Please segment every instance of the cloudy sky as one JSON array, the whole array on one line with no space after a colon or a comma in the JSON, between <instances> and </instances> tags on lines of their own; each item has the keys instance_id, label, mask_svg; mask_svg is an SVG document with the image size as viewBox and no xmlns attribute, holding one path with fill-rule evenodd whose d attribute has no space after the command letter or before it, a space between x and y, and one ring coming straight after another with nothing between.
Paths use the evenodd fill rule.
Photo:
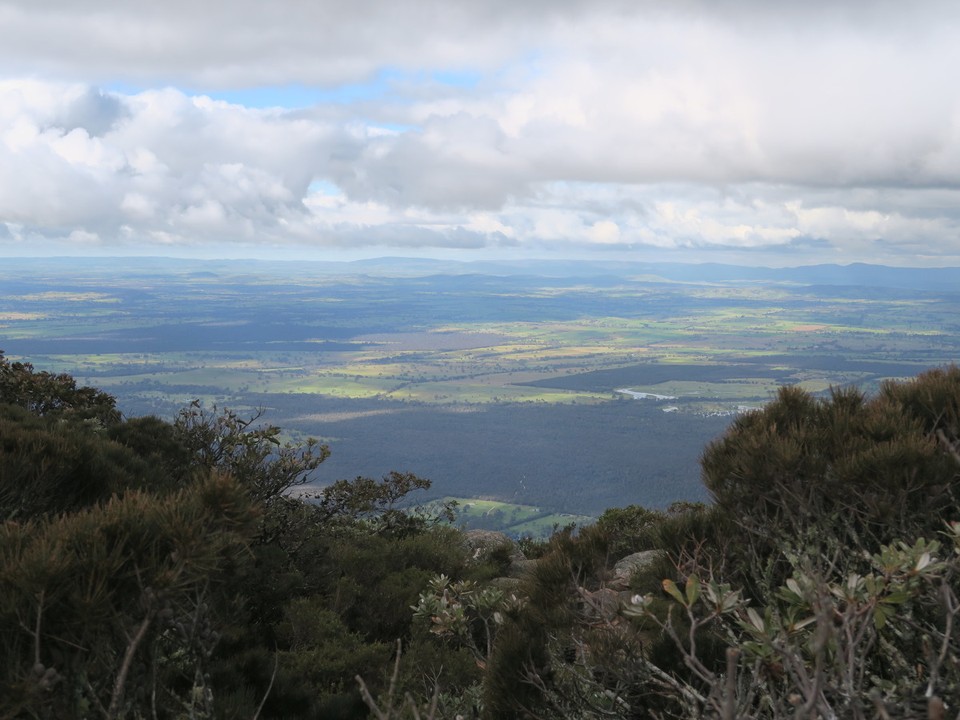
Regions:
<instances>
[{"instance_id":1,"label":"cloudy sky","mask_svg":"<svg viewBox=\"0 0 960 720\"><path fill-rule=\"evenodd\" d=\"M117 0L0 0L0 255L157 255L211 257L342 258L396 254L448 257L562 257L739 262L776 265L866 261L898 265L960 265L960 2L701 0L172 0L152 4Z\"/></svg>"}]
</instances>

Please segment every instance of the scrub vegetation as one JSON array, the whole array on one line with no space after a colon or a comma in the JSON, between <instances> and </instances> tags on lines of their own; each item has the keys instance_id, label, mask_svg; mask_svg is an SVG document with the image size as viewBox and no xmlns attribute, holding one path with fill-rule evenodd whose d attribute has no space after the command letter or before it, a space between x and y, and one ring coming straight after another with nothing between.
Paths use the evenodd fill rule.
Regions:
<instances>
[{"instance_id":1,"label":"scrub vegetation","mask_svg":"<svg viewBox=\"0 0 960 720\"><path fill-rule=\"evenodd\" d=\"M279 428L250 416L190 403L172 420L123 416L107 392L0 357L0 716L15 718L623 718L944 718L960 696L960 524L960 370L953 366L882 386L877 394L837 388L824 398L787 386L763 409L742 414L702 454L703 477L712 503L678 503L663 511L634 505L606 510L593 525L557 528L547 540L512 543L504 534L465 533L450 526L456 502L408 503L431 483L406 472L336 481L312 492L308 481L329 457L329 447L311 438L286 444ZM505 513L513 523L548 519L539 508L468 501L473 514Z\"/></svg>"}]
</instances>

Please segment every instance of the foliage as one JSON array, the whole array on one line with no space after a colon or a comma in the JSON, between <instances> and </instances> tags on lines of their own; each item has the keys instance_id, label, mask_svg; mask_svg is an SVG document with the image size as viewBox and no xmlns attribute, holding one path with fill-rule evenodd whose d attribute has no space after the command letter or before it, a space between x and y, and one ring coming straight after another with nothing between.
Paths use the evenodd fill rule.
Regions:
<instances>
[{"instance_id":1,"label":"foliage","mask_svg":"<svg viewBox=\"0 0 960 720\"><path fill-rule=\"evenodd\" d=\"M232 413L213 414L193 405L179 416L176 428L190 437L189 444L201 467L223 469L237 476L262 512L260 528L249 562L237 567L224 595L230 618L211 663L211 688L233 715L249 716L259 711L262 717L361 717L366 712L352 677L362 671L376 692L384 678L394 640L411 638L411 608L422 585L436 572L459 572L465 560L457 542L451 542L452 529L437 526L438 518L398 507L411 491L429 488L429 481L408 473L392 472L380 481L362 477L337 481L317 490L303 486L328 453L327 448L309 440L303 445L281 445L277 427L256 425ZM407 657L414 666L419 657Z\"/></svg>"},{"instance_id":2,"label":"foliage","mask_svg":"<svg viewBox=\"0 0 960 720\"><path fill-rule=\"evenodd\" d=\"M308 718L415 717L566 718L694 718L941 717L945 703L960 697L960 532L956 502L960 464L960 370L948 367L903 383L887 383L874 398L842 388L821 399L787 387L763 410L744 415L704 452L703 471L714 505L686 504L658 512L637 506L607 510L593 527L560 529L547 543L526 543L535 555L514 578L490 577L493 564L470 568L459 532L445 525L454 508L410 509L410 494L430 488L429 481L404 471L313 486L314 475L330 451L315 440L284 444L279 427L193 403L170 424L156 418L122 419L106 394L0 359L0 657L0 716L37 718L204 717ZM613 563L628 553L662 549L664 559L629 578L615 576ZM501 547L499 575L515 565Z\"/></svg>"},{"instance_id":3,"label":"foliage","mask_svg":"<svg viewBox=\"0 0 960 720\"><path fill-rule=\"evenodd\" d=\"M43 515L78 510L107 498L115 492L161 482L162 474L144 458L121 444L111 441L95 427L86 422L45 416L37 416L18 406L0 405L0 519L24 520Z\"/></svg>"},{"instance_id":4,"label":"foliage","mask_svg":"<svg viewBox=\"0 0 960 720\"><path fill-rule=\"evenodd\" d=\"M960 370L954 368L925 374L902 386L887 385L882 393L869 400L854 389L835 389L827 399L817 399L796 388L782 388L777 399L762 410L739 417L724 437L708 446L702 461L705 484L714 496L717 506L743 528L743 540L763 553L762 544L775 548L778 538L817 524L819 518L843 517L843 522L830 524L830 532L839 534L844 542L873 549L900 536L936 532L957 505L956 484L957 459L943 448L958 442L957 425L947 419L956 415L956 403L960 393Z\"/></svg>"},{"instance_id":5,"label":"foliage","mask_svg":"<svg viewBox=\"0 0 960 720\"><path fill-rule=\"evenodd\" d=\"M203 670L217 639L210 625L214 617L206 599L222 578L218 571L226 560L242 552L255 515L242 490L229 478L217 476L162 499L137 491L76 513L22 523L7 522L0 527L0 642L2 686L0 716L50 716L68 718L102 712L108 718L124 717L133 708L161 707L170 712L207 703L191 691L202 686Z\"/></svg>"},{"instance_id":6,"label":"foliage","mask_svg":"<svg viewBox=\"0 0 960 720\"><path fill-rule=\"evenodd\" d=\"M713 508L689 507L658 515L634 507L607 512L589 533L555 539L526 590L529 610L501 630L486 679L487 705L496 717L855 718L942 717L944 706L960 697L960 558L957 522L959 370L949 368L926 373L907 383L890 383L872 400L853 390L836 390L822 400L788 387L765 409L740 417L725 436L708 447L703 460L705 481L716 499ZM630 592L618 591L604 558L606 545L619 553L655 547L669 552L670 565L655 585L649 573L633 578Z\"/></svg>"},{"instance_id":7,"label":"foliage","mask_svg":"<svg viewBox=\"0 0 960 720\"><path fill-rule=\"evenodd\" d=\"M76 381L69 375L35 371L30 363L8 361L0 349L0 404L16 405L40 416L51 416L92 421L105 425L112 424L120 420L120 414L116 407L114 398L108 394L91 387L77 387Z\"/></svg>"},{"instance_id":8,"label":"foliage","mask_svg":"<svg viewBox=\"0 0 960 720\"><path fill-rule=\"evenodd\" d=\"M692 544L705 542L709 534L711 540L715 540L713 524L715 520L712 507L696 502L674 502L663 511L653 510L636 505L608 509L596 520L595 529L607 539L609 555L615 559L643 550L660 549L671 551L675 554L692 550Z\"/></svg>"},{"instance_id":9,"label":"foliage","mask_svg":"<svg viewBox=\"0 0 960 720\"><path fill-rule=\"evenodd\" d=\"M648 509L638 505L631 505L621 508L611 508L605 511L597 520L596 525L597 529L605 534L609 539L611 555L622 556L643 549L648 549L649 542L647 538L663 518L663 514L657 511Z\"/></svg>"},{"instance_id":10,"label":"foliage","mask_svg":"<svg viewBox=\"0 0 960 720\"><path fill-rule=\"evenodd\" d=\"M426 591L421 593L417 604L414 609L414 617L430 623L430 632L442 637L454 637L472 653L480 667L485 667L492 652L497 628L504 623L506 614L519 612L525 601L494 586L479 587L474 581L466 580L451 583L450 578L442 574L431 580Z\"/></svg>"},{"instance_id":11,"label":"foliage","mask_svg":"<svg viewBox=\"0 0 960 720\"><path fill-rule=\"evenodd\" d=\"M465 672L457 648L437 656L436 648L414 639L411 608L428 579L439 572L458 574L465 565L457 531L437 524L452 513L450 505L437 508L439 515L400 507L411 492L428 488L430 482L409 473L392 472L381 481L360 477L302 491L330 451L312 439L296 444L281 442L281 429L231 411L190 404L171 424L152 417L127 420L103 411L114 407L109 395L76 386L70 377L35 373L29 365L1 360L4 380L0 419L0 510L7 521L0 532L0 652L2 657L0 717L48 717L129 716L362 717L366 711L352 677L362 671L375 691L386 676L397 636L411 641L402 682L419 688L425 674L446 666L455 669L444 681L450 689L476 683L476 672Z\"/></svg>"},{"instance_id":12,"label":"foliage","mask_svg":"<svg viewBox=\"0 0 960 720\"><path fill-rule=\"evenodd\" d=\"M247 488L253 500L268 509L277 504L285 504L288 492L296 486L307 483L311 474L329 455L329 448L310 437L301 445L281 443L281 429L275 426L258 424L260 412L248 419L230 410L206 409L196 400L178 414L174 424L180 441L200 468L227 472Z\"/></svg>"},{"instance_id":13,"label":"foliage","mask_svg":"<svg viewBox=\"0 0 960 720\"><path fill-rule=\"evenodd\" d=\"M866 559L868 567L862 575L845 564L812 566L810 557L802 557L785 583L758 604L748 601L740 591L712 580L702 581L696 573L688 576L683 591L669 579L662 586L686 620L687 632L679 632L671 612L664 618L649 609L654 597L635 595L624 614L654 621L680 650L692 674L685 682L671 676L668 683L685 717L787 718L792 717L912 717L943 710L943 699L960 697L960 638L954 628L960 608L957 585L960 568L960 525L952 524L947 533L951 544L942 555L940 542L919 539L911 545L901 541ZM709 627L728 639L727 664L721 673L703 663L697 644L697 631Z\"/></svg>"}]
</instances>

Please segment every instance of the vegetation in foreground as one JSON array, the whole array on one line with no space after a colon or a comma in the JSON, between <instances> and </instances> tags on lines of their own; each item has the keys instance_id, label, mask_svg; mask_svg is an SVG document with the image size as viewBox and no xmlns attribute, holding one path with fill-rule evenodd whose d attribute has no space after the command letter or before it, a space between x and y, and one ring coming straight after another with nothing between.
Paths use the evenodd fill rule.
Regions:
<instances>
[{"instance_id":1,"label":"vegetation in foreground","mask_svg":"<svg viewBox=\"0 0 960 720\"><path fill-rule=\"evenodd\" d=\"M956 717L960 703L960 529L956 499L960 466L960 369L927 372L908 382L885 384L875 397L839 389L823 400L787 387L765 409L743 415L703 455L703 479L714 500L710 506L685 504L660 512L635 506L609 510L592 527L559 531L547 542L473 549L461 533L442 524L447 508L411 512L398 504L429 482L407 473L332 483L311 497L296 496L329 452L313 440L285 446L279 429L233 413L188 405L173 422L120 416L111 395L0 357L0 718L321 718L400 717L569 718L931 718Z\"/></svg>"}]
</instances>

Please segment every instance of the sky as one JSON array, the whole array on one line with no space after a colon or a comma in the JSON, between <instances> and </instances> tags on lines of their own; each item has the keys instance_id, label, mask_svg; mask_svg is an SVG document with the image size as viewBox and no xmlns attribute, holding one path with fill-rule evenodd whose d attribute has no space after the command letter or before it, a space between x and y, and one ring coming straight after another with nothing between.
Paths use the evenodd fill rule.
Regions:
<instances>
[{"instance_id":1,"label":"sky","mask_svg":"<svg viewBox=\"0 0 960 720\"><path fill-rule=\"evenodd\" d=\"M885 0L350 0L166 0L162 3L97 0L0 0L0 256L165 256L207 258L336 259L400 255L462 259L540 257L651 261L726 262L774 266L861 262L911 266L960 265L960 2Z\"/></svg>"}]
</instances>

